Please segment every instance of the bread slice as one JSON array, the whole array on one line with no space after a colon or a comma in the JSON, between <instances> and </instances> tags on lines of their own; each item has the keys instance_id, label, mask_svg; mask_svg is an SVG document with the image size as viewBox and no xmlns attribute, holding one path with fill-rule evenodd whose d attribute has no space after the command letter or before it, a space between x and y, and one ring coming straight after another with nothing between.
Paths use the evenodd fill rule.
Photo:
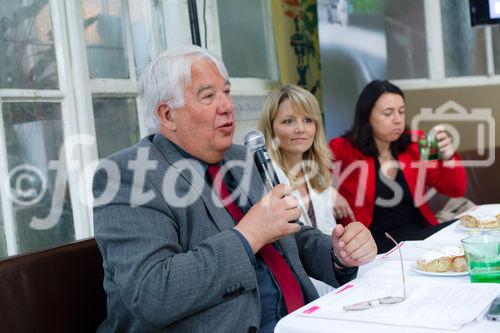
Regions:
<instances>
[{"instance_id":1,"label":"bread slice","mask_svg":"<svg viewBox=\"0 0 500 333\"><path fill-rule=\"evenodd\" d=\"M436 272L440 273L447 272L463 272L467 271L467 265L463 249L459 246L453 246L449 247L444 247L440 249L426 252L417 259L417 269L427 272Z\"/></svg>"},{"instance_id":2,"label":"bread slice","mask_svg":"<svg viewBox=\"0 0 500 333\"><path fill-rule=\"evenodd\" d=\"M452 258L452 271L455 272L464 272L468 270L467 263L465 257L466 256L457 256Z\"/></svg>"},{"instance_id":3,"label":"bread slice","mask_svg":"<svg viewBox=\"0 0 500 333\"><path fill-rule=\"evenodd\" d=\"M477 220L474 216L470 215L464 215L460 217L460 223L465 226L469 228L477 228L478 222L477 224Z\"/></svg>"},{"instance_id":4,"label":"bread slice","mask_svg":"<svg viewBox=\"0 0 500 333\"><path fill-rule=\"evenodd\" d=\"M417 259L417 268L423 271L430 272L447 272L452 270L452 266L451 264L452 262L450 258L446 256L441 256L441 257L434 259L430 260L423 258L421 258Z\"/></svg>"},{"instance_id":5,"label":"bread slice","mask_svg":"<svg viewBox=\"0 0 500 333\"><path fill-rule=\"evenodd\" d=\"M496 219L482 220L478 220L478 228L487 229L491 229L499 227L500 225L495 216L494 218Z\"/></svg>"}]
</instances>

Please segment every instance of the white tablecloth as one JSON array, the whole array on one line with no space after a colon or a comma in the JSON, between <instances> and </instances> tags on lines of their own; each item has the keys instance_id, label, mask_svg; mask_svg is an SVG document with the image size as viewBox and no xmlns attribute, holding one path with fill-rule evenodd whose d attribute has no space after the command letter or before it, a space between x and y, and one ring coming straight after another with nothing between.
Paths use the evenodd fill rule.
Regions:
<instances>
[{"instance_id":1,"label":"white tablecloth","mask_svg":"<svg viewBox=\"0 0 500 333\"><path fill-rule=\"evenodd\" d=\"M415 328L348 321L314 318L310 317L298 316L296 314L308 309L315 304L316 301L306 305L302 308L280 320L275 330L276 333L317 333L346 332L353 333L357 332L382 333L393 333L407 332L409 333L452 332L443 330ZM401 281L401 274L400 263L397 261L389 261L378 258L371 263L360 268L358 277L370 277L395 281ZM460 240L468 236L464 231L457 227L457 222L445 228L424 241L433 244L460 244ZM451 283L463 283L469 281L469 276L443 277L435 277L423 275L408 268L412 262L405 261L405 273L407 282L426 283L432 283L438 278L440 282ZM475 321L464 326L457 332L500 333L500 322L495 322L484 320Z\"/></svg>"}]
</instances>

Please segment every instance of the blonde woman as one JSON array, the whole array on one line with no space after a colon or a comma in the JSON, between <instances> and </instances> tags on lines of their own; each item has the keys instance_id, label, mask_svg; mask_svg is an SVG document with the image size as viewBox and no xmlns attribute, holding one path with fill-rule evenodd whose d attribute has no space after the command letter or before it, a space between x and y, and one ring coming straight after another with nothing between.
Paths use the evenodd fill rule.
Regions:
<instances>
[{"instance_id":1,"label":"blonde woman","mask_svg":"<svg viewBox=\"0 0 500 333\"><path fill-rule=\"evenodd\" d=\"M287 85L283 87L274 89L268 96L264 104L260 125L260 129L265 137L266 144L280 182L288 184L294 189L292 193L297 199L302 209L301 222L307 225L315 227L324 233L331 235L336 223L334 211L343 212L342 215L353 217L349 205L331 186L332 181L331 172L331 152L326 144L321 115L318 103L315 97L305 89L292 85ZM320 296L327 294L335 288L312 278L311 279Z\"/></svg>"},{"instance_id":2,"label":"blonde woman","mask_svg":"<svg viewBox=\"0 0 500 333\"><path fill-rule=\"evenodd\" d=\"M287 85L276 89L269 94L264 104L260 124L260 128L265 137L267 148L276 170L280 182L290 184L294 189L293 194L298 200L304 211L300 219L303 223L317 228L324 233L331 234L336 224L334 212L337 218L348 217L354 219L352 211L347 203L331 186L332 180L331 172L332 164L331 153L326 143L322 120L319 105L315 97L309 91L294 85Z\"/></svg>"}]
</instances>

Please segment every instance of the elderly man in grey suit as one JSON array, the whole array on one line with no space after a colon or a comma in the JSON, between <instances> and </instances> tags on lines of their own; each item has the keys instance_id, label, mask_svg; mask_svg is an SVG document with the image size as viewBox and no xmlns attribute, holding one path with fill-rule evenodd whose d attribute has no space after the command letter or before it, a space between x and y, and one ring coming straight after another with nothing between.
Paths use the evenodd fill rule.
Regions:
<instances>
[{"instance_id":1,"label":"elderly man in grey suit","mask_svg":"<svg viewBox=\"0 0 500 333\"><path fill-rule=\"evenodd\" d=\"M370 232L359 223L352 223L345 227L338 225L330 237L313 228L293 223L301 214L288 186L278 185L267 193L250 155L245 147L232 144L234 117L228 74L222 62L204 49L194 46L184 46L165 51L149 64L141 77L140 95L146 106L144 122L155 134L145 137L137 144L113 155L102 161L95 174L93 183L95 236L104 260L104 287L107 294L107 317L98 332L271 332L280 318L318 297L309 275L336 287L355 277L358 266L370 261L375 257L377 250Z\"/></svg>"}]
</instances>

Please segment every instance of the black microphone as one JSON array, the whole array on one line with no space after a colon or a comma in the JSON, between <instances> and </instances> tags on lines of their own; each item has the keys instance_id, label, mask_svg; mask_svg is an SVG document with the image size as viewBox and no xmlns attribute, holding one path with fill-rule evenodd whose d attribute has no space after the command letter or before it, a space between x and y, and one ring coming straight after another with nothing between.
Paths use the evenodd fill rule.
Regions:
<instances>
[{"instance_id":1,"label":"black microphone","mask_svg":"<svg viewBox=\"0 0 500 333\"><path fill-rule=\"evenodd\" d=\"M268 190L279 184L279 180L273 167L272 163L265 146L265 139L263 134L258 130L252 130L247 133L244 139L244 145L253 153L254 161L262 179Z\"/></svg>"},{"instance_id":2,"label":"black microphone","mask_svg":"<svg viewBox=\"0 0 500 333\"><path fill-rule=\"evenodd\" d=\"M263 134L258 130L252 130L247 133L244 139L244 145L253 153L254 161L262 179L268 191L269 191L275 186L280 183L269 156L265 146L265 139ZM307 217L307 215L302 207L299 204L298 207L303 215ZM289 221L289 223L301 223L297 220Z\"/></svg>"}]
</instances>

